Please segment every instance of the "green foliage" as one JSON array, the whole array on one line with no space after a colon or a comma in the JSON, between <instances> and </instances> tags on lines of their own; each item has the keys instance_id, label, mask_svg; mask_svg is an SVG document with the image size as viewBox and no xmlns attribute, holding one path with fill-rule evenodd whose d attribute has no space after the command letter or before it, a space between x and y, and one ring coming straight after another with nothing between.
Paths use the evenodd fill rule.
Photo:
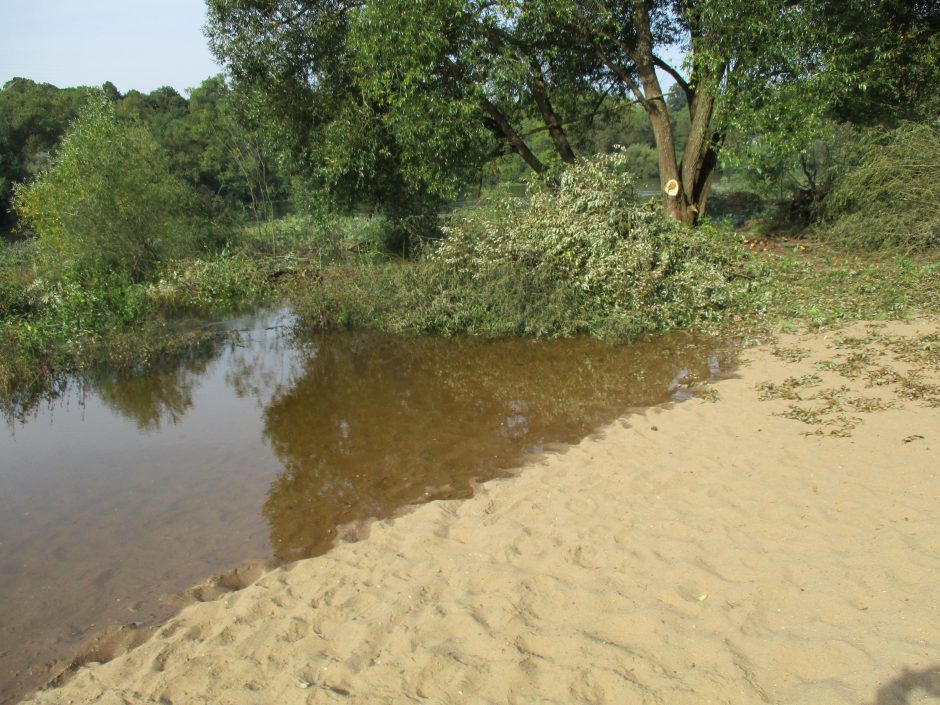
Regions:
<instances>
[{"instance_id":1,"label":"green foliage","mask_svg":"<svg viewBox=\"0 0 940 705\"><path fill-rule=\"evenodd\" d=\"M167 155L159 148L148 131L140 125L119 123L112 102L100 96L84 107L53 159L51 167L30 184L16 189L15 207L23 222L39 239L48 262L69 262L80 269L122 271L139 281L163 259L181 256L197 249L207 235L207 221L199 212L199 204L191 188L172 173Z\"/></svg>"},{"instance_id":2,"label":"green foliage","mask_svg":"<svg viewBox=\"0 0 940 705\"><path fill-rule=\"evenodd\" d=\"M0 303L0 399L9 399L55 383L63 372L79 369L96 355L106 333L139 323L145 308L145 293L141 286L133 284L124 273L97 273L80 281L63 276L55 279L30 278L24 268L20 273L20 281L5 279L0 295L5 300Z\"/></svg>"},{"instance_id":3,"label":"green foliage","mask_svg":"<svg viewBox=\"0 0 940 705\"><path fill-rule=\"evenodd\" d=\"M658 190L659 170L656 143L651 125L645 110L634 101L614 98L608 98L600 110L588 121L571 123L568 133L582 155L610 154L620 148L627 159L630 172L636 176L638 185L654 185ZM667 95L671 126L676 144L676 151L681 154L687 140L690 128L690 121L685 98L678 84L674 84Z\"/></svg>"},{"instance_id":4,"label":"green foliage","mask_svg":"<svg viewBox=\"0 0 940 705\"><path fill-rule=\"evenodd\" d=\"M761 42L752 47L773 63L774 56L794 69L771 82L747 81L742 88L730 91L725 120L730 132L724 161L747 166L758 188L778 199L790 200L783 218L805 228L832 185L832 179L857 158L857 127L877 125L890 130L904 120L922 121L938 113L935 86L940 79L940 7L937 2L898 2L894 0L848 0L844 2L789 3L786 12L798 19L791 23L791 37L782 44Z\"/></svg>"},{"instance_id":5,"label":"green foliage","mask_svg":"<svg viewBox=\"0 0 940 705\"><path fill-rule=\"evenodd\" d=\"M318 191L317 200L329 199L346 208L382 204L398 215L436 200L451 183L440 180L426 180L416 171L404 174L400 162L401 146L395 142L393 125L385 120L385 108L363 95L362 76L350 62L349 34L350 8L345 2L332 6L307 2L299 13L290 8L220 0L207 2L209 18L207 28L214 53L230 62L229 72L251 115L263 123L269 138L279 146L294 174L300 176L309 190Z\"/></svg>"},{"instance_id":6,"label":"green foliage","mask_svg":"<svg viewBox=\"0 0 940 705\"><path fill-rule=\"evenodd\" d=\"M180 166L177 171L195 185L197 189L231 220L243 213L258 222L271 219L278 210L278 204L287 198L286 180L262 130L252 116L252 109L243 96L232 91L222 76L214 76L190 91L187 111L179 126L186 138L182 149L178 149L171 143L162 142Z\"/></svg>"},{"instance_id":7,"label":"green foliage","mask_svg":"<svg viewBox=\"0 0 940 705\"><path fill-rule=\"evenodd\" d=\"M336 263L385 261L390 257L401 257L408 254L411 242L428 233L436 224L436 219L427 219L419 217L395 219L379 214L372 215L362 214L341 215L330 211L324 211L315 216L305 213L297 213L263 223L244 227L239 235L232 239L232 247L250 257L266 257L279 259L285 267L292 267L296 264L311 268Z\"/></svg>"},{"instance_id":8,"label":"green foliage","mask_svg":"<svg viewBox=\"0 0 940 705\"><path fill-rule=\"evenodd\" d=\"M168 154L172 171L195 188L207 205L220 217L229 222L237 222L247 217L256 222L273 217L277 202L286 198L285 180L275 164L275 159L243 96L233 91L222 75L205 79L200 85L190 90L188 100L169 87L161 87L147 94L132 90L124 96L110 94L120 121L147 126L156 141Z\"/></svg>"},{"instance_id":9,"label":"green foliage","mask_svg":"<svg viewBox=\"0 0 940 705\"><path fill-rule=\"evenodd\" d=\"M274 294L272 266L279 266L280 261L255 258L243 252L226 252L211 258L197 258L161 263L151 282L135 283L126 272L94 270L78 272L66 269L53 278L34 276L31 259L35 245L29 241L0 248L0 407L26 405L35 394L61 383L68 376L103 362L131 365L162 350L182 346L189 337L165 325L165 319L189 315L204 316L229 312L260 303Z\"/></svg>"},{"instance_id":10,"label":"green foliage","mask_svg":"<svg viewBox=\"0 0 940 705\"><path fill-rule=\"evenodd\" d=\"M344 329L369 329L400 333L420 331L421 312L427 295L426 266L409 262L396 264L340 264L326 267L311 278L300 280L289 295L295 311L307 328L315 330Z\"/></svg>"},{"instance_id":11,"label":"green foliage","mask_svg":"<svg viewBox=\"0 0 940 705\"><path fill-rule=\"evenodd\" d=\"M829 111L834 118L856 124L894 126L901 120L919 120L936 112L938 107L936 85L940 78L940 4L932 0L901 2L894 0L852 0L848 2L814 3L818 31L824 34L825 61L830 65L827 74L838 98Z\"/></svg>"},{"instance_id":12,"label":"green foliage","mask_svg":"<svg viewBox=\"0 0 940 705\"><path fill-rule=\"evenodd\" d=\"M739 149L762 152L791 166L806 155L822 127L834 118L864 121L901 112L928 100L936 78L939 14L935 4L874 0L791 2L784 0L702 0L695 2L605 0L589 3L573 0L386 0L317 2L313 0L210 0L207 31L216 54L254 98L300 169L325 190L353 204L358 198L385 204L419 203L425 193L448 200L477 182L479 170L488 160L514 155L537 173L610 146L610 135L601 130L577 136L577 127L604 103L635 102L644 109L626 120L643 117L656 126L655 147L649 129L626 142L645 177L659 172L660 184L676 178L681 194L665 204L671 216L692 224L703 209L719 154L737 132ZM672 74L679 88L664 101L655 66ZM681 66L664 66L665 52L680 46L687 56Z\"/></svg>"},{"instance_id":13,"label":"green foliage","mask_svg":"<svg viewBox=\"0 0 940 705\"><path fill-rule=\"evenodd\" d=\"M333 251L338 249L331 229L323 227L323 219L313 217L304 213L296 213L280 218L244 226L237 232L232 233L232 247L248 256L257 258L278 257L307 260L314 259L321 261L325 258L329 259Z\"/></svg>"},{"instance_id":14,"label":"green foliage","mask_svg":"<svg viewBox=\"0 0 940 705\"><path fill-rule=\"evenodd\" d=\"M940 306L940 266L935 257L913 259L877 253L854 253L820 244L808 255L796 248L784 255L774 255L767 260L767 275L759 291L752 296L747 307L747 315L753 320L763 319L775 322L799 322L814 327L832 325L847 320L872 320L905 318L918 313L932 315Z\"/></svg>"},{"instance_id":15,"label":"green foliage","mask_svg":"<svg viewBox=\"0 0 940 705\"><path fill-rule=\"evenodd\" d=\"M196 189L206 206L219 219L233 224L248 218L257 222L281 211L288 196L288 181L255 118L253 109L245 97L233 91L222 76L214 76L191 90L188 100L169 87L159 88L148 94L133 90L122 96L109 82L99 92L111 103L121 124L146 127L156 142L167 154L172 172ZM0 229L16 227L14 212L9 210L15 185L29 181L46 169L68 126L77 116L80 109L97 90L92 88L60 88L23 79L13 79L0 94Z\"/></svg>"},{"instance_id":16,"label":"green foliage","mask_svg":"<svg viewBox=\"0 0 940 705\"><path fill-rule=\"evenodd\" d=\"M101 363L132 366L167 349L177 350L198 339L166 321L231 314L280 297L293 284L299 291L328 276L320 273L327 265L344 267L350 274L340 285L362 283L374 262L388 262L387 244L401 229L401 225L382 217L329 215L316 219L301 214L236 229L229 233L227 246L220 251L206 250L193 256L159 261L145 281L134 281L128 271L65 265L54 270L34 265L43 252L43 243L33 238L13 243L0 242L0 408L28 408L35 395ZM380 289L378 298L363 304L371 308L386 305ZM410 296L413 289L402 280L398 293ZM350 301L356 299L350 286Z\"/></svg>"},{"instance_id":17,"label":"green foliage","mask_svg":"<svg viewBox=\"0 0 940 705\"><path fill-rule=\"evenodd\" d=\"M757 193L750 191L715 189L710 196L708 202L708 217L718 220L728 220L736 224L743 224L746 220L762 214L766 208L766 199Z\"/></svg>"},{"instance_id":18,"label":"green foliage","mask_svg":"<svg viewBox=\"0 0 940 705\"><path fill-rule=\"evenodd\" d=\"M616 154L581 163L562 172L557 188L534 189L527 203L508 196L486 207L457 211L444 226L445 239L431 245L423 262L406 267L371 268L361 276L341 275L325 278L304 294L300 306L310 320L325 325L364 325L388 329L452 334L463 333L490 336L520 335L546 337L585 333L617 339L680 326L704 325L719 322L751 287L745 276L752 267L747 256L727 232L706 226L695 231L665 220L654 203L638 203L633 196L633 177L624 171L625 156Z\"/></svg>"},{"instance_id":19,"label":"green foliage","mask_svg":"<svg viewBox=\"0 0 940 705\"><path fill-rule=\"evenodd\" d=\"M240 252L232 253L225 251L213 257L163 263L153 282L149 283L145 289L149 307L158 310L173 313L204 312L208 310L236 310L252 302L264 300L272 290L265 263Z\"/></svg>"},{"instance_id":20,"label":"green foliage","mask_svg":"<svg viewBox=\"0 0 940 705\"><path fill-rule=\"evenodd\" d=\"M68 125L76 116L81 105L87 101L91 89L83 88L60 89L48 84L39 84L23 78L17 78L8 82L0 91L0 228L12 225L9 210L11 205L14 185L33 177L46 165Z\"/></svg>"},{"instance_id":21,"label":"green foliage","mask_svg":"<svg viewBox=\"0 0 940 705\"><path fill-rule=\"evenodd\" d=\"M189 109L187 100L171 87L165 86L146 94L133 90L115 100L113 96L108 100L113 103L117 116L127 122L147 125L156 141L175 157L177 167L187 166L186 162L192 153L186 119Z\"/></svg>"},{"instance_id":22,"label":"green foliage","mask_svg":"<svg viewBox=\"0 0 940 705\"><path fill-rule=\"evenodd\" d=\"M818 232L824 239L850 247L873 249L900 249L914 251L940 247L940 213L936 206L940 199L940 125L935 123L903 123L897 129L871 131L861 146L861 155L858 165L845 171L835 182L832 191L823 203L823 222Z\"/></svg>"},{"instance_id":23,"label":"green foliage","mask_svg":"<svg viewBox=\"0 0 940 705\"><path fill-rule=\"evenodd\" d=\"M428 327L447 331L462 330L490 335L518 334L546 336L588 332L615 337L717 321L746 289L735 277L747 267L746 258L722 231L706 228L694 232L663 219L655 205L638 203L633 195L634 177L625 171L626 155L614 154L583 162L562 172L558 187L533 191L528 204L505 200L489 209L459 213L445 229L446 237L427 257L440 289L428 308Z\"/></svg>"},{"instance_id":24,"label":"green foliage","mask_svg":"<svg viewBox=\"0 0 940 705\"><path fill-rule=\"evenodd\" d=\"M13 242L8 244L0 240L0 320L10 317L25 315L30 311L30 304L27 293L27 288L33 279L33 273L32 262L35 256L35 248L34 243L27 241Z\"/></svg>"}]
</instances>

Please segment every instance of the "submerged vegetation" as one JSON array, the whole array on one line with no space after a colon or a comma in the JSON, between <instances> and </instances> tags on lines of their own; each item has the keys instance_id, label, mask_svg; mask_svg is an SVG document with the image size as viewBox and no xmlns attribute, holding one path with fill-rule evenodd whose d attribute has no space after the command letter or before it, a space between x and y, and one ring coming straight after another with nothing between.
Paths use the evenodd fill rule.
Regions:
<instances>
[{"instance_id":1,"label":"submerged vegetation","mask_svg":"<svg viewBox=\"0 0 940 705\"><path fill-rule=\"evenodd\" d=\"M270 290L267 271L242 253L220 255L209 261L198 259L162 263L150 281L136 282L120 272L83 272L66 269L47 276L39 276L33 263L38 253L34 243L22 242L0 246L0 359L0 397L16 405L28 401L68 373L80 371L97 362L111 362L126 366L137 365L156 355L187 346L200 338L198 331L168 324L182 315L210 315L259 302Z\"/></svg>"}]
</instances>

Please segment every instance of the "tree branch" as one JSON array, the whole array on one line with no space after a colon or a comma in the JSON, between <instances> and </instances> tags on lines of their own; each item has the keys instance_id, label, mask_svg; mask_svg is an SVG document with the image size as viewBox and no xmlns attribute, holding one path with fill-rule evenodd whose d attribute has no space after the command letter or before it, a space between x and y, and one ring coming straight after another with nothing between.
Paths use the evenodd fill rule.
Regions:
<instances>
[{"instance_id":1,"label":"tree branch","mask_svg":"<svg viewBox=\"0 0 940 705\"><path fill-rule=\"evenodd\" d=\"M683 91L689 104L694 101L695 92L684 78L676 69L654 54L653 59L654 65L665 71L673 78Z\"/></svg>"},{"instance_id":2,"label":"tree branch","mask_svg":"<svg viewBox=\"0 0 940 705\"><path fill-rule=\"evenodd\" d=\"M563 162L570 164L575 162L575 155L559 118L551 102L548 92L548 86L541 67L536 59L532 58L530 62L530 77L529 86L544 123L550 134L555 148Z\"/></svg>"},{"instance_id":3,"label":"tree branch","mask_svg":"<svg viewBox=\"0 0 940 705\"><path fill-rule=\"evenodd\" d=\"M480 104L490 117L497 128L511 148L537 173L544 173L547 168L530 149L523 139L510 124L508 118L489 100L482 98Z\"/></svg>"},{"instance_id":4,"label":"tree branch","mask_svg":"<svg viewBox=\"0 0 940 705\"><path fill-rule=\"evenodd\" d=\"M588 121L592 121L601 111L601 107L609 95L612 86L608 86L604 91L596 104L589 112L562 122L562 126L566 127ZM528 131L520 135L524 138L526 138L545 131L549 128L543 125ZM637 99L625 104L634 105L638 104Z\"/></svg>"},{"instance_id":5,"label":"tree branch","mask_svg":"<svg viewBox=\"0 0 940 705\"><path fill-rule=\"evenodd\" d=\"M594 46L596 54L601 60L615 75L620 81L627 85L636 98L636 102L649 112L650 106L638 84L632 76L626 69L612 61L602 49L595 44Z\"/></svg>"}]
</instances>

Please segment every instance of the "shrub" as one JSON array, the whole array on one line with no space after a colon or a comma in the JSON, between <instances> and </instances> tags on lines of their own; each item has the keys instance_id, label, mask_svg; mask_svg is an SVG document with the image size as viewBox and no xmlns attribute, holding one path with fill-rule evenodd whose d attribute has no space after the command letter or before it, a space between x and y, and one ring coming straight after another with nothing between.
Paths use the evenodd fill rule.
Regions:
<instances>
[{"instance_id":1,"label":"shrub","mask_svg":"<svg viewBox=\"0 0 940 705\"><path fill-rule=\"evenodd\" d=\"M747 266L747 258L728 232L706 225L693 230L663 218L658 204L637 202L633 178L626 170L626 156L618 153L579 163L563 172L557 187L532 190L528 203L506 197L486 208L457 212L444 229L446 238L427 255L427 305L415 313L423 330L446 332L464 331L488 335L520 335L550 336L587 333L620 338L653 331L717 321L747 287L745 281L734 276Z\"/></svg>"},{"instance_id":2,"label":"shrub","mask_svg":"<svg viewBox=\"0 0 940 705\"><path fill-rule=\"evenodd\" d=\"M940 199L940 123L905 123L894 130L873 132L862 142L860 163L836 179L832 191L822 204L822 222L819 233L822 238L843 245L868 249L902 249L908 251L922 251L940 246L940 213L936 206Z\"/></svg>"},{"instance_id":3,"label":"shrub","mask_svg":"<svg viewBox=\"0 0 940 705\"><path fill-rule=\"evenodd\" d=\"M161 259L183 255L194 251L207 232L207 219L199 217L198 199L193 190L172 173L168 156L158 147L148 130L141 125L118 122L112 102L98 95L87 104L71 127L53 159L51 167L30 184L16 189L14 206L23 223L39 238L47 266L65 260L80 270L121 270L139 282Z\"/></svg>"},{"instance_id":4,"label":"shrub","mask_svg":"<svg viewBox=\"0 0 940 705\"><path fill-rule=\"evenodd\" d=\"M736 277L752 264L730 232L706 225L693 230L663 218L658 204L637 202L631 177L625 170L625 156L616 153L566 169L557 184L533 189L528 200L505 195L481 207L460 209L445 220L443 240L431 240L419 262L397 265L329 268L294 292L296 307L311 327L352 326L427 333L551 337L585 333L617 340L643 333L719 321L750 286L748 279Z\"/></svg>"},{"instance_id":5,"label":"shrub","mask_svg":"<svg viewBox=\"0 0 940 705\"><path fill-rule=\"evenodd\" d=\"M264 262L243 253L224 251L210 258L168 262L161 267L153 282L145 286L149 306L154 309L170 313L205 313L209 311L233 310L261 301L272 292L272 288Z\"/></svg>"},{"instance_id":6,"label":"shrub","mask_svg":"<svg viewBox=\"0 0 940 705\"><path fill-rule=\"evenodd\" d=\"M34 256L34 243L30 241L11 242L7 243L0 239L0 321L7 317L27 315L30 307L26 290L33 277L32 261Z\"/></svg>"},{"instance_id":7,"label":"shrub","mask_svg":"<svg viewBox=\"0 0 940 705\"><path fill-rule=\"evenodd\" d=\"M293 214L274 220L246 227L239 236L229 240L231 246L248 254L269 257L284 257L315 262L319 265L342 262L371 260L384 261L390 256L401 257L408 253L411 243L426 233L429 218L420 216L412 218L392 218L383 215L351 214L342 215L325 210L317 214Z\"/></svg>"},{"instance_id":8,"label":"shrub","mask_svg":"<svg viewBox=\"0 0 940 705\"><path fill-rule=\"evenodd\" d=\"M413 332L422 328L421 304L426 298L427 279L421 275L423 265L410 263L380 265L364 263L353 265L335 265L323 268L314 281L298 281L291 294L292 302L303 323L309 328L317 330L343 328L377 329L392 332Z\"/></svg>"}]
</instances>

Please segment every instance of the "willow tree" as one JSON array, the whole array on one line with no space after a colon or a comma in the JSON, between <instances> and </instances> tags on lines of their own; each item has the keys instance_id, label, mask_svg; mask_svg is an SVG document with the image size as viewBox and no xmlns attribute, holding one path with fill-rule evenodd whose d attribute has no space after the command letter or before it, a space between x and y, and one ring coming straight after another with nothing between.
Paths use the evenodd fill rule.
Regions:
<instances>
[{"instance_id":1,"label":"willow tree","mask_svg":"<svg viewBox=\"0 0 940 705\"><path fill-rule=\"evenodd\" d=\"M573 162L577 157L564 128L573 115L597 108L595 61L584 61L584 52L555 51L564 28L529 14L510 20L505 8L483 0L437 0L321 1L209 0L208 34L213 49L243 93L255 96L259 113L267 116L297 167L347 201L383 201L414 206L416 200L431 197L450 198L475 179L486 160L505 153L517 154L534 172L543 173L552 166L534 153L523 126L541 120L557 151L555 162Z\"/></svg>"},{"instance_id":2,"label":"willow tree","mask_svg":"<svg viewBox=\"0 0 940 705\"><path fill-rule=\"evenodd\" d=\"M207 29L215 54L226 64L237 83L254 92L281 128L286 141L313 173L335 189L344 186L374 192L455 194L490 156L513 152L537 173L550 168L529 146L533 122L550 135L557 162L570 163L578 157L567 134L572 124L596 111L608 96L628 97L644 108L655 136L665 213L674 219L693 224L704 211L721 149L730 130L776 130L784 143L795 141L870 64L857 59L866 44L856 17L895 3L889 0L542 0L207 0L210 9ZM685 95L692 130L682 152L678 154L662 80L674 82ZM862 27L876 37L882 29L876 23ZM667 56L684 57L670 64Z\"/></svg>"}]
</instances>

